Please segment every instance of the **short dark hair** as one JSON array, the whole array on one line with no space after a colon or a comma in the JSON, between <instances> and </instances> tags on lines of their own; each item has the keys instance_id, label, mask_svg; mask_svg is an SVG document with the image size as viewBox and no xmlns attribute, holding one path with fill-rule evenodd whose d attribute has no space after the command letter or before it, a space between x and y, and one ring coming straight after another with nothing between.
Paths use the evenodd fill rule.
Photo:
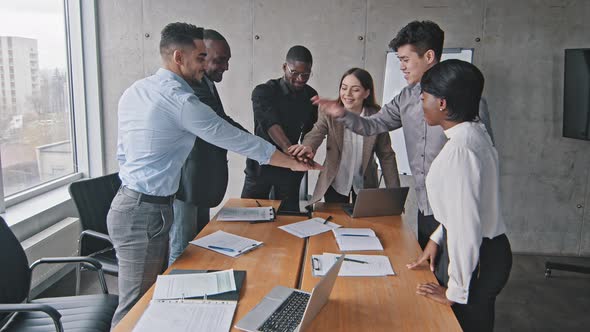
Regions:
<instances>
[{"instance_id":1,"label":"short dark hair","mask_svg":"<svg viewBox=\"0 0 590 332\"><path fill-rule=\"evenodd\" d=\"M203 39L209 40L222 41L226 41L225 37L217 31L212 29L205 29L203 32Z\"/></svg>"},{"instance_id":2,"label":"short dark hair","mask_svg":"<svg viewBox=\"0 0 590 332\"><path fill-rule=\"evenodd\" d=\"M369 72L363 69L359 68L351 68L344 73L341 78L339 88L340 89L343 81L346 76L351 75L355 76L359 81L364 89L369 89L370 93L368 97L363 101L363 107L368 107L376 109L380 109L379 103L377 104L375 96L374 85L372 77ZM342 106L342 100L338 97L338 101Z\"/></svg>"},{"instance_id":3,"label":"short dark hair","mask_svg":"<svg viewBox=\"0 0 590 332\"><path fill-rule=\"evenodd\" d=\"M414 47L419 56L423 56L427 51L431 49L434 51L437 62L440 62L442 54L444 41L444 31L434 22L426 20L427 21L413 21L408 24L399 31L394 39L389 43L389 47L395 51L402 46L409 44Z\"/></svg>"},{"instance_id":4,"label":"short dark hair","mask_svg":"<svg viewBox=\"0 0 590 332\"><path fill-rule=\"evenodd\" d=\"M439 98L445 99L447 104L448 120L460 122L469 121L477 121L479 112L479 105L484 85L484 77L480 70L473 64L463 61L455 59L449 59L441 62L435 65L425 72L421 80L421 90Z\"/></svg>"},{"instance_id":5,"label":"short dark hair","mask_svg":"<svg viewBox=\"0 0 590 332\"><path fill-rule=\"evenodd\" d=\"M291 47L287 53L286 57L286 61L289 62L293 62L297 61L302 62L309 64L313 64L313 60L311 52L305 47L300 45L296 45L296 46Z\"/></svg>"},{"instance_id":6,"label":"short dark hair","mask_svg":"<svg viewBox=\"0 0 590 332\"><path fill-rule=\"evenodd\" d=\"M172 47L193 47L195 39L203 39L203 28L187 23L175 22L176 23L171 23L165 26L161 32L160 49L160 55L168 55Z\"/></svg>"}]
</instances>

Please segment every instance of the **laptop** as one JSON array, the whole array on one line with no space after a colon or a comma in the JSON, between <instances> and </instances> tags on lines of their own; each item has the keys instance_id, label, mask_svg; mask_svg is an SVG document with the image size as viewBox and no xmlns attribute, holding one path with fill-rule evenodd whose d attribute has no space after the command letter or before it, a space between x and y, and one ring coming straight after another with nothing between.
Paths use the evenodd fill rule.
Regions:
<instances>
[{"instance_id":1,"label":"laptop","mask_svg":"<svg viewBox=\"0 0 590 332\"><path fill-rule=\"evenodd\" d=\"M398 188L384 188L360 189L356 198L355 204L345 204L342 209L348 214L354 218L361 217L369 217L395 215L401 215L404 211L405 201L410 187L402 187Z\"/></svg>"},{"instance_id":2,"label":"laptop","mask_svg":"<svg viewBox=\"0 0 590 332\"><path fill-rule=\"evenodd\" d=\"M265 332L278 331L290 332L295 331L300 332L305 330L327 302L345 256L342 254L336 262L314 288L311 293L281 286L277 286L270 291L261 302L260 302L234 326L238 329L252 332L259 331Z\"/></svg>"}]
</instances>

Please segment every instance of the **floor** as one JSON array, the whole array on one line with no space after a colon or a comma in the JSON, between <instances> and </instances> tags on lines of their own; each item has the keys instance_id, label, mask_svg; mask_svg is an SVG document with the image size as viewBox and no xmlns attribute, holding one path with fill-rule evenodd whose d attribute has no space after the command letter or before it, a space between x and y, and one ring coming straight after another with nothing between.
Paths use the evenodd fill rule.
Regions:
<instances>
[{"instance_id":1,"label":"floor","mask_svg":"<svg viewBox=\"0 0 590 332\"><path fill-rule=\"evenodd\" d=\"M590 331L590 315L588 311L590 307L590 275L559 271L553 271L549 279L544 278L544 265L546 260L590 266L590 258L553 257L529 255L515 255L510 279L507 285L497 299L496 308L495 331L501 332L516 331ZM71 273L41 295L41 297L70 295L74 293L75 285L75 275ZM94 272L84 272L81 287L81 294L90 294L100 292L100 288ZM117 293L117 285L116 278L106 275L107 285L111 293Z\"/></svg>"}]
</instances>

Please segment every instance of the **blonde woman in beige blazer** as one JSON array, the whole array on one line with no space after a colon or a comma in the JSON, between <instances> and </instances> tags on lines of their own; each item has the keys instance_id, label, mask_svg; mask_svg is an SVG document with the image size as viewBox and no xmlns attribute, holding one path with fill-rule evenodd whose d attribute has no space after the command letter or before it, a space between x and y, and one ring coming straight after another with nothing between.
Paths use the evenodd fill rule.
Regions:
<instances>
[{"instance_id":1,"label":"blonde woman in beige blazer","mask_svg":"<svg viewBox=\"0 0 590 332\"><path fill-rule=\"evenodd\" d=\"M357 190L364 188L376 188L379 184L377 166L374 155L378 157L381 165L386 187L399 187L400 185L395 155L388 133L364 137L353 133L345 128L343 124L322 112L318 112L318 120L311 131L306 134L301 145L294 145L289 148L290 153L301 158L312 160L317 150L327 135L326 158L324 164L324 170L321 171L310 203L318 202L323 196L325 201L331 203L346 203L350 201L350 194L355 199ZM352 68L344 73L340 82L339 102L350 111L366 116L371 115L379 111L380 107L375 101L372 76L365 70L358 68Z\"/></svg>"}]
</instances>

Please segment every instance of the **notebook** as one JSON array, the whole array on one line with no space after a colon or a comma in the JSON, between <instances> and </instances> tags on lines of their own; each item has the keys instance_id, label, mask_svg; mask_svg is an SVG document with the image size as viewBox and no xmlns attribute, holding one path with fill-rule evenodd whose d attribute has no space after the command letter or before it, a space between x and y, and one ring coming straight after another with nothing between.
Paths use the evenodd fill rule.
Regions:
<instances>
[{"instance_id":1,"label":"notebook","mask_svg":"<svg viewBox=\"0 0 590 332\"><path fill-rule=\"evenodd\" d=\"M260 303L238 322L235 327L241 330L254 332L255 331L280 331L284 332L301 331L305 330L327 302L334 285L337 276L344 259L344 255L342 255L313 289L311 293L281 286L277 286L270 291Z\"/></svg>"},{"instance_id":2,"label":"notebook","mask_svg":"<svg viewBox=\"0 0 590 332\"><path fill-rule=\"evenodd\" d=\"M230 330L240 292L245 276L245 271L232 271L233 273L235 287L234 291L202 297L152 300L134 328L133 332L188 331L201 331L226 332ZM208 271L190 270L172 270L169 276L180 275L204 274ZM217 273L225 271L212 271Z\"/></svg>"}]
</instances>

